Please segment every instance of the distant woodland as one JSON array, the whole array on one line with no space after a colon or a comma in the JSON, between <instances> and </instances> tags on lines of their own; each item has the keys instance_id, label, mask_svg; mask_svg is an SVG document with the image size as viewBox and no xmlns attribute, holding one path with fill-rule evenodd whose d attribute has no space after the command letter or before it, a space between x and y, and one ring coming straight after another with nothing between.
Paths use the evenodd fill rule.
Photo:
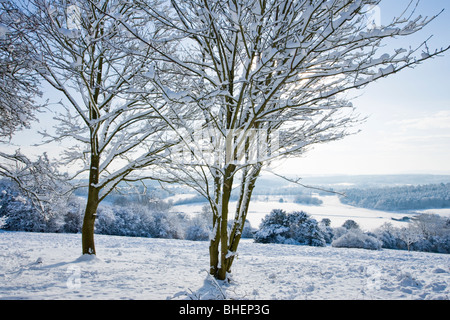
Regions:
<instances>
[{"instance_id":1,"label":"distant woodland","mask_svg":"<svg viewBox=\"0 0 450 320\"><path fill-rule=\"evenodd\" d=\"M428 209L433 208L450 208L450 183L442 183L438 184L433 184L414 186L405 186L361 189L347 189L344 196L340 198L341 202L349 205L371 209L384 210L388 211L403 210Z\"/></svg>"}]
</instances>

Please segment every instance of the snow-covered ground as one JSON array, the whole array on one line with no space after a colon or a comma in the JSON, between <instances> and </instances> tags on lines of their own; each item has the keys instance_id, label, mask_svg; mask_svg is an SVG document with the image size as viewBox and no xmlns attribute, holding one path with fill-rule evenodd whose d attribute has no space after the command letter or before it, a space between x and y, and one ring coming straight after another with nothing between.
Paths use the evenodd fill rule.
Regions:
<instances>
[{"instance_id":1,"label":"snow-covered ground","mask_svg":"<svg viewBox=\"0 0 450 320\"><path fill-rule=\"evenodd\" d=\"M81 234L47 234L0 231L0 299L191 299L203 298L267 299L450 299L450 255L388 250L375 251L326 247L314 247L271 244L256 244L249 240L244 240L239 247L239 255L234 264L231 284L222 284L220 290L205 271L208 267L208 243L177 240L121 237L100 235L96 236L97 257L81 256Z\"/></svg>"},{"instance_id":2,"label":"snow-covered ground","mask_svg":"<svg viewBox=\"0 0 450 320\"><path fill-rule=\"evenodd\" d=\"M418 213L399 213L361 208L355 207L341 203L337 195L329 196L315 196L324 202L319 206L299 204L293 202L294 196L276 195L278 196L255 196L250 204L249 211L247 218L253 227L258 228L262 219L274 209L282 209L289 213L289 212L302 210L309 214L318 221L328 217L331 221L331 227L340 227L346 220L351 219L357 222L361 228L367 231L371 231L387 222L391 223L397 227L406 226L405 222L392 220L392 218L399 219L405 216L412 216ZM205 203L192 203L194 204L177 205L173 207L172 211L194 214L200 212ZM429 213L448 214L447 212L440 210L425 210ZM231 202L230 208L234 208L235 203ZM284 202L279 202L281 198Z\"/></svg>"}]
</instances>

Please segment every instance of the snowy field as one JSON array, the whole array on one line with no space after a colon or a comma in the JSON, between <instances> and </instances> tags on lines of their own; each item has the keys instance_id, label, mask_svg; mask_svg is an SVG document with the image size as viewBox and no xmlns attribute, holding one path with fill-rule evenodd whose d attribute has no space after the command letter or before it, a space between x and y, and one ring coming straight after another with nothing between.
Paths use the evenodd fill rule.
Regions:
<instances>
[{"instance_id":1,"label":"snowy field","mask_svg":"<svg viewBox=\"0 0 450 320\"><path fill-rule=\"evenodd\" d=\"M405 216L413 216L418 213L399 213L361 208L348 205L341 203L337 195L329 196L315 196L324 202L319 206L299 204L293 202L294 196L277 195L275 196L255 196L250 204L249 211L247 218L254 228L258 228L262 219L274 209L283 209L288 213L294 211L298 211L302 210L309 214L318 221L328 217L331 221L331 227L340 227L346 220L351 219L357 222L364 231L372 231L387 222L391 223L396 227L402 227L407 225L406 223L393 220L391 218L400 219ZM172 211L187 213L192 215L201 211L205 203L192 203L194 204L177 205L173 207ZM450 216L450 209L438 209L436 210L423 210L420 212L435 213ZM235 203L231 202L230 208L234 208ZM189 194L183 197L188 198ZM283 202L279 201L283 198Z\"/></svg>"},{"instance_id":2,"label":"snowy field","mask_svg":"<svg viewBox=\"0 0 450 320\"><path fill-rule=\"evenodd\" d=\"M222 298L259 300L264 299L274 300L313 299L450 299L450 255L388 250L375 251L326 247L314 247L271 244L256 244L246 239L240 245L238 258L234 264L231 284L222 284L220 290L207 274L208 260L208 243L177 240L138 238L96 235L98 257L80 256L81 246L81 234L47 234L0 231L0 299L218 299Z\"/></svg>"}]
</instances>

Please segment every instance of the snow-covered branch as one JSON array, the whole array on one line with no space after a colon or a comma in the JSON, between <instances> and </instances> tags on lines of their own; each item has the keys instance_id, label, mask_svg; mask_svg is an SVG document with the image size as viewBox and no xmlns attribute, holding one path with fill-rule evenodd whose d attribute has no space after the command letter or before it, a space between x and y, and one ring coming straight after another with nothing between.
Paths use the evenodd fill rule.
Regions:
<instances>
[{"instance_id":1,"label":"snow-covered branch","mask_svg":"<svg viewBox=\"0 0 450 320\"><path fill-rule=\"evenodd\" d=\"M25 19L14 2L6 1L0 1L0 115L0 141L10 139L16 130L18 130L29 127L31 122L36 120L35 115L43 106L38 105L36 99L43 94L39 89L39 80L36 74L33 70L32 61L30 61L30 53L32 49L24 39L26 33L34 29L33 24Z\"/></svg>"},{"instance_id":2,"label":"snow-covered branch","mask_svg":"<svg viewBox=\"0 0 450 320\"><path fill-rule=\"evenodd\" d=\"M64 157L64 162L79 166L74 177L83 178L82 173L89 174L88 198L83 229L83 253L95 253L93 242L93 224L98 204L122 181L152 176L139 173L163 158L165 150L173 146L177 140L164 133L167 126L161 115L172 119L172 109L165 107L166 102L149 75L149 68L155 59L160 59L165 44L158 44L158 50L142 44L130 31L150 37L156 41L160 36L161 30L153 28L147 19L140 19L138 3L104 0L98 1L82 0L69 5L65 0L50 1L41 0L32 0L21 3L21 9L35 26L35 30L28 33L26 39L33 49L34 68L41 78L61 93L64 99L59 101L65 111L54 118L60 122L54 133L42 132L47 141L67 139L78 144L67 148ZM178 109L176 118L183 114ZM126 20L126 25L118 22Z\"/></svg>"},{"instance_id":3,"label":"snow-covered branch","mask_svg":"<svg viewBox=\"0 0 450 320\"><path fill-rule=\"evenodd\" d=\"M152 67L151 76L171 109L183 106L191 108L190 118L167 123L186 143L177 150L172 150L170 172L173 177L199 190L209 198L214 215L214 234L211 241L211 252L221 249L221 258L212 259L211 272L223 280L233 259L227 252L236 252L240 222L246 215L253 186L262 167L277 159L301 155L312 145L341 139L352 133L351 127L359 120L354 114L354 107L343 94L423 62L448 50L449 46L431 51L425 42L415 48L399 48L391 52L381 52L383 43L389 39L408 36L421 30L436 18L414 17L414 8L410 8L386 26L369 26L365 8L379 4L379 0L348 0L328 1L314 0L234 1L212 0L188 0L183 2L173 1L162 10L152 7L144 1L138 2L142 13L166 30L165 40L175 51L160 52ZM244 172L240 181L241 193L232 234L228 237L226 227L230 194L238 171ZM122 18L119 22L146 46L155 49L160 43L152 38L142 36L126 25Z\"/></svg>"}]
</instances>

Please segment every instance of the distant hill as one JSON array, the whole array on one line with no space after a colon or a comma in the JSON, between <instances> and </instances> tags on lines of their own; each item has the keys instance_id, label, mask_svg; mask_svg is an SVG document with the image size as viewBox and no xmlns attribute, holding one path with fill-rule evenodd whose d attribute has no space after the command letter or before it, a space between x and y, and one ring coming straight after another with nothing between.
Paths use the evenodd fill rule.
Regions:
<instances>
[{"instance_id":1,"label":"distant hill","mask_svg":"<svg viewBox=\"0 0 450 320\"><path fill-rule=\"evenodd\" d=\"M361 189L379 187L389 187L410 185L412 186L430 184L450 183L450 175L413 174L400 174L396 175L335 175L313 176L307 176L301 177L300 183L311 186L317 187L321 187L334 190L341 190L351 188L357 188ZM274 175L265 175L258 178L255 190L255 194L294 194L303 192L307 194L310 190L283 179ZM300 176L289 175L288 179L296 179Z\"/></svg>"},{"instance_id":2,"label":"distant hill","mask_svg":"<svg viewBox=\"0 0 450 320\"><path fill-rule=\"evenodd\" d=\"M303 176L289 175L288 178L294 180L301 178L299 182L305 185L338 191L350 188L357 188L361 189L379 187L391 187L396 186L434 184L445 183L450 183L450 175L412 174L400 174L398 175L331 175L315 176L317 175ZM258 178L254 192L255 195L294 195L315 192L313 189L309 189L272 174L263 174ZM184 193L192 193L193 191L187 187L180 185L170 185L164 192L169 193L177 194ZM149 180L144 183L149 190L161 190L161 186L158 182ZM81 196L86 195L87 188L77 190L77 194ZM137 186L142 187L141 183L136 183Z\"/></svg>"},{"instance_id":3,"label":"distant hill","mask_svg":"<svg viewBox=\"0 0 450 320\"><path fill-rule=\"evenodd\" d=\"M430 208L450 208L450 183L441 183L439 184L428 184L413 186L412 185L404 186L358 189L349 189L345 191L346 196L341 198L341 202L349 205L371 209L392 211L403 210L432 209Z\"/></svg>"}]
</instances>

